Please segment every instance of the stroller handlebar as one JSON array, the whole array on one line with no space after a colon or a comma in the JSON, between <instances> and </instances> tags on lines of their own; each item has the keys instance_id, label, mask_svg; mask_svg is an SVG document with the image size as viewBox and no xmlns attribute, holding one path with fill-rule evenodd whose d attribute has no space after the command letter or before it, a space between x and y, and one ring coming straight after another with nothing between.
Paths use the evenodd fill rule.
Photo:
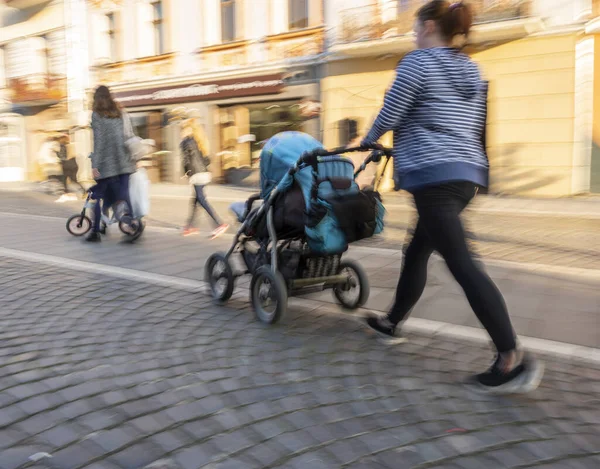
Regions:
<instances>
[{"instance_id":1,"label":"stroller handlebar","mask_svg":"<svg viewBox=\"0 0 600 469\"><path fill-rule=\"evenodd\" d=\"M349 147L340 147L329 150L323 148L319 148L305 153L298 159L298 165L306 164L307 166L315 163L316 158L323 157L340 155L346 153L356 152L373 151L369 157L369 162L374 161L379 162L383 156L391 157L392 153L392 149L378 144L372 144L374 145Z\"/></svg>"}]
</instances>

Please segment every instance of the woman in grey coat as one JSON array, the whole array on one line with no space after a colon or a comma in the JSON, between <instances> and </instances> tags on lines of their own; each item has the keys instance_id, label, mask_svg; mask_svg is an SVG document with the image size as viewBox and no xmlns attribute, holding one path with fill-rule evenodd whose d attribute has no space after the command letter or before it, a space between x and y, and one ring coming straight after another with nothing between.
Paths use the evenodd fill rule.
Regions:
<instances>
[{"instance_id":1,"label":"woman in grey coat","mask_svg":"<svg viewBox=\"0 0 600 469\"><path fill-rule=\"evenodd\" d=\"M109 199L113 201L126 203L127 215L131 214L131 205L129 199L129 175L136 171L136 165L126 145L123 119L128 117L123 114L106 86L100 86L95 90L91 124L93 135L93 152L91 156L93 176L97 183L95 190L95 196L98 201L95 207L94 218L94 227L87 240L93 242L100 242L101 218L101 209L100 200Z\"/></svg>"}]
</instances>

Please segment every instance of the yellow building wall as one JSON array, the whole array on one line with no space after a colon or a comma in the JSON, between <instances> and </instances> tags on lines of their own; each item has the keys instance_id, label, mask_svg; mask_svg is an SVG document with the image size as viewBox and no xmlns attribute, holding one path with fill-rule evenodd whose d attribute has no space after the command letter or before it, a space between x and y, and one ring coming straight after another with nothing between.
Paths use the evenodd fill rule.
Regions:
<instances>
[{"instance_id":1,"label":"yellow building wall","mask_svg":"<svg viewBox=\"0 0 600 469\"><path fill-rule=\"evenodd\" d=\"M571 195L574 135L574 105L575 53L576 35L548 36L523 39L476 52L471 55L481 66L484 77L490 81L488 128L488 148L491 166L491 191L497 193L552 197ZM359 131L362 135L369 127L383 101L384 92L394 78L396 59L381 61L370 59L337 62L329 65L327 76L322 81L322 99L323 107L322 124L324 144L331 147L338 144L338 122L345 118L359 118ZM387 134L385 144L391 144L391 136Z\"/></svg>"},{"instance_id":2,"label":"yellow building wall","mask_svg":"<svg viewBox=\"0 0 600 469\"><path fill-rule=\"evenodd\" d=\"M324 145L328 147L340 145L338 131L339 121L348 118L358 120L360 135L368 130L383 102L383 97L386 89L392 82L397 59L383 61L367 60L341 61L328 64L327 76L321 81L322 105L323 111L321 117Z\"/></svg>"},{"instance_id":3,"label":"yellow building wall","mask_svg":"<svg viewBox=\"0 0 600 469\"><path fill-rule=\"evenodd\" d=\"M574 34L563 36L546 36L515 41L473 54L473 58L480 63L485 78L490 81L488 117L488 152L491 166L490 179L492 192L536 196L571 196L572 186L573 156L575 138L574 133L575 50L577 39Z\"/></svg>"}]
</instances>

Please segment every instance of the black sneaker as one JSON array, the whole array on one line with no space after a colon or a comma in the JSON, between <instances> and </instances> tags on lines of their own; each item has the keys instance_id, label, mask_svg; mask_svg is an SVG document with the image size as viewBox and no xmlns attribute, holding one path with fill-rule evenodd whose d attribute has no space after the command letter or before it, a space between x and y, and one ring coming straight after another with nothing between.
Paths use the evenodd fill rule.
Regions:
<instances>
[{"instance_id":1,"label":"black sneaker","mask_svg":"<svg viewBox=\"0 0 600 469\"><path fill-rule=\"evenodd\" d=\"M101 237L99 232L92 231L86 238L86 241L89 242L101 242Z\"/></svg>"},{"instance_id":2,"label":"black sneaker","mask_svg":"<svg viewBox=\"0 0 600 469\"><path fill-rule=\"evenodd\" d=\"M400 343L405 341L405 339L398 336L397 325L391 322L387 316L383 316L372 314L365 319L368 326L377 333L379 337L389 344L394 343Z\"/></svg>"},{"instance_id":3,"label":"black sneaker","mask_svg":"<svg viewBox=\"0 0 600 469\"><path fill-rule=\"evenodd\" d=\"M104 223L102 223L100 228L99 233L103 235L106 235L107 225Z\"/></svg>"},{"instance_id":4,"label":"black sneaker","mask_svg":"<svg viewBox=\"0 0 600 469\"><path fill-rule=\"evenodd\" d=\"M468 384L480 391L493 394L527 393L536 389L540 384L544 371L543 363L526 354L525 354L522 359L520 364L515 367L512 371L505 373L500 367L500 356L497 356L493 364L488 371L474 376L469 379Z\"/></svg>"}]
</instances>

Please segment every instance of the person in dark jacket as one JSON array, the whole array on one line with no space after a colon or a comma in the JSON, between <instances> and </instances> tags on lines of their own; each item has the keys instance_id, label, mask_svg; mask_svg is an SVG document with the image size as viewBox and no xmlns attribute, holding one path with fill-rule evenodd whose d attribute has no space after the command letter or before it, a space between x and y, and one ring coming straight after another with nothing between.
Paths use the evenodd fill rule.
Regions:
<instances>
[{"instance_id":1,"label":"person in dark jacket","mask_svg":"<svg viewBox=\"0 0 600 469\"><path fill-rule=\"evenodd\" d=\"M125 143L123 114L106 86L100 86L95 90L91 123L93 134L93 152L91 156L93 176L97 184L95 192L97 197L124 203L125 211L122 220L130 221L132 211L129 199L129 176L136 171L136 165ZM94 219L94 228L86 240L94 242L100 241L101 221L102 208L99 199L95 206Z\"/></svg>"},{"instance_id":2,"label":"person in dark jacket","mask_svg":"<svg viewBox=\"0 0 600 469\"><path fill-rule=\"evenodd\" d=\"M68 158L67 146L69 142L69 138L65 135L60 137L58 141L59 146L56 154L61 164L63 174L62 177L62 181L64 188L64 195L57 201L75 200L77 199L75 195L69 192L67 181L69 179L80 188L83 195L85 195L86 191L82 184L78 180L77 176L78 170L77 162L75 158Z\"/></svg>"},{"instance_id":3,"label":"person in dark jacket","mask_svg":"<svg viewBox=\"0 0 600 469\"><path fill-rule=\"evenodd\" d=\"M199 127L195 126L192 122L188 121L182 127L180 147L182 156L183 168L185 175L194 189L194 191L191 201L191 212L187 223L183 231L184 236L198 233L198 229L193 226L198 204L204 209L214 222L215 228L211 235L213 239L224 233L228 229L228 225L222 222L220 218L209 203L204 192L205 186L211 182L211 174L208 169L209 160L206 155L206 150L203 151L205 138Z\"/></svg>"},{"instance_id":4,"label":"person in dark jacket","mask_svg":"<svg viewBox=\"0 0 600 469\"><path fill-rule=\"evenodd\" d=\"M469 383L482 390L493 392L526 392L537 388L543 373L543 365L519 348L503 297L492 281L475 262L467 244L460 214L481 188L488 185L488 162L482 142L487 104L485 99L486 89L477 65L465 54L451 46L457 36L467 36L472 24L472 11L465 3L450 4L443 0L432 0L418 10L415 26L417 50L408 54L398 65L396 79L386 95L383 107L363 142L366 146L375 144L385 132L394 131L394 177L396 188L412 193L419 217L414 234L406 252L393 306L386 317L372 315L367 318L368 325L383 337L394 337L398 332L397 325L406 319L420 297L426 284L428 261L434 249L443 257L450 271L464 291L473 310L493 341L497 352L496 358L489 371L473 376Z\"/></svg>"}]
</instances>

